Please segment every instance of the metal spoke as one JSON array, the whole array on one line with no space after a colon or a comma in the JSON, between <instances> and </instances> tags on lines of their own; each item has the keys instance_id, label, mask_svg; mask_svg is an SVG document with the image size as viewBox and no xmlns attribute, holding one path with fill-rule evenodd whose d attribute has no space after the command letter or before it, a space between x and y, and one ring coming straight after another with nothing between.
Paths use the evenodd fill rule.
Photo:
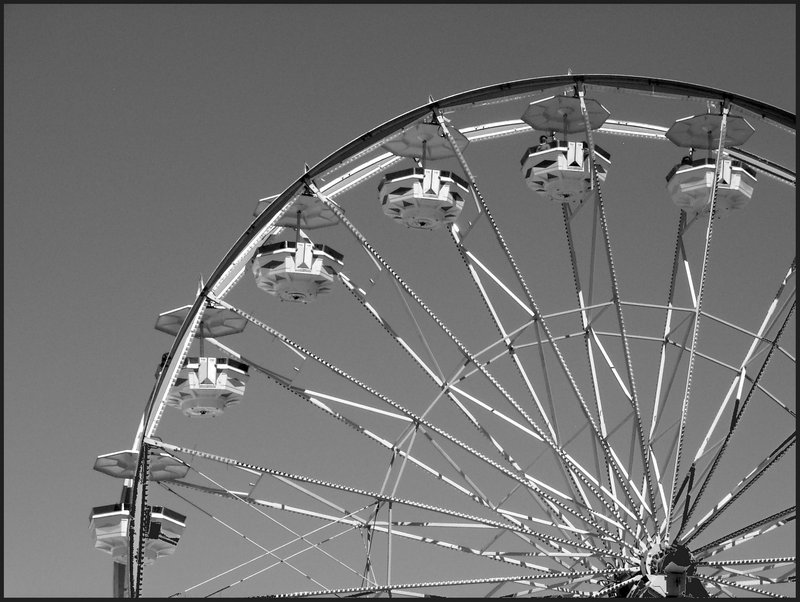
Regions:
<instances>
[{"instance_id":1,"label":"metal spoke","mask_svg":"<svg viewBox=\"0 0 800 602\"><path fill-rule=\"evenodd\" d=\"M719 143L710 196L710 203L700 279L699 288L696 298L693 291L694 305L696 309L692 331L692 339L690 347L689 363L683 397L678 442L674 464L670 498L671 500L666 519L666 537L669 538L672 512L677 501L675 495L677 491L684 432L691 392L692 379L696 355L696 349L698 338L703 296L709 263L709 258L718 189L718 183L722 160L728 112L727 106L723 111Z\"/></svg>"},{"instance_id":2,"label":"metal spoke","mask_svg":"<svg viewBox=\"0 0 800 602\"><path fill-rule=\"evenodd\" d=\"M693 550L696 557L701 560L709 557L751 540L756 537L763 535L796 519L796 506L792 506L762 519Z\"/></svg>"}]
</instances>

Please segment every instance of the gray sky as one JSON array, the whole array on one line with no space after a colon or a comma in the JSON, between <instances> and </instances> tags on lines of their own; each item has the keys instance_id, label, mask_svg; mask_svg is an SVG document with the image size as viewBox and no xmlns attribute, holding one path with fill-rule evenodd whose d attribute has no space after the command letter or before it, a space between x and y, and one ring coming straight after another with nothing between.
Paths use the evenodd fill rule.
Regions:
<instances>
[{"instance_id":1,"label":"gray sky","mask_svg":"<svg viewBox=\"0 0 800 602\"><path fill-rule=\"evenodd\" d=\"M4 5L4 592L6 596L107 596L111 590L108 558L92 548L87 530L90 507L116 501L119 487L91 469L96 455L129 447L152 384L155 366L170 340L151 328L158 313L191 302L200 274L207 276L250 222L257 199L280 192L299 175L305 162L312 165L372 127L435 98L499 82L564 73L615 73L674 79L720 88L795 111L796 67L796 7L792 4L603 4L159 5Z\"/></svg>"}]
</instances>

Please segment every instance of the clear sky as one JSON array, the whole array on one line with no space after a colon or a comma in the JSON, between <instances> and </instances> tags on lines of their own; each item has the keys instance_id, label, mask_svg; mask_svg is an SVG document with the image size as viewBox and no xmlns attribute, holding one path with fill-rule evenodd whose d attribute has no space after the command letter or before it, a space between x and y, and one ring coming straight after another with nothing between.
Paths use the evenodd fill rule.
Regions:
<instances>
[{"instance_id":1,"label":"clear sky","mask_svg":"<svg viewBox=\"0 0 800 602\"><path fill-rule=\"evenodd\" d=\"M158 313L192 302L200 274L207 276L250 222L257 199L283 191L303 170L372 127L435 98L504 81L574 72L643 75L718 87L796 112L796 7L792 4L730 4L300 4L204 5L5 4L4 11L4 590L6 596L107 596L110 592L109 558L92 548L87 527L91 507L116 501L119 487L91 469L96 455L130 447L158 362L170 341L152 328Z\"/></svg>"}]
</instances>

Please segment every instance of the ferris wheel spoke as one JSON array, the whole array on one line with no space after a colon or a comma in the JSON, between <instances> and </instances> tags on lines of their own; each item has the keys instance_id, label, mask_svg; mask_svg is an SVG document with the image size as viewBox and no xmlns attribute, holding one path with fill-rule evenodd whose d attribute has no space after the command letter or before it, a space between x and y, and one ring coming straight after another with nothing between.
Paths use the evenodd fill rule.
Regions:
<instances>
[{"instance_id":1,"label":"ferris wheel spoke","mask_svg":"<svg viewBox=\"0 0 800 602\"><path fill-rule=\"evenodd\" d=\"M744 585L754 586L755 585L770 585L795 582L793 578L796 572L795 568L776 576L771 576L765 573L772 571L776 568L792 565L796 562L796 559L790 559L790 562L778 563L764 565L747 570L739 570L735 569L729 564L721 565L710 573L709 576L721 578Z\"/></svg>"},{"instance_id":2,"label":"ferris wheel spoke","mask_svg":"<svg viewBox=\"0 0 800 602\"><path fill-rule=\"evenodd\" d=\"M587 353L590 373L601 437L607 439L608 435L601 396L593 344L593 340L600 345L590 323L583 294L570 221L575 216L570 214L567 204L562 204L562 214L565 227L572 271L576 289L578 302L581 311L580 316L583 332L583 337ZM590 282L588 304L592 304L592 284L594 273L595 248L594 239L596 231L593 227L592 234L593 238L591 255ZM612 488L612 492L616 493L616 484L611 474L612 471L608 457L605 462L606 477ZM599 463L596 447L592 447L599 475L600 474ZM618 377L617 372L611 367L609 357L604 353L606 360L614 375ZM592 335L590 339L590 330Z\"/></svg>"},{"instance_id":3,"label":"ferris wheel spoke","mask_svg":"<svg viewBox=\"0 0 800 602\"><path fill-rule=\"evenodd\" d=\"M694 554L699 560L703 560L764 535L796 519L796 505L787 508L744 527L693 550Z\"/></svg>"},{"instance_id":4,"label":"ferris wheel spoke","mask_svg":"<svg viewBox=\"0 0 800 602\"><path fill-rule=\"evenodd\" d=\"M701 461L704 455L695 460L694 464L695 468L693 479L690 479L691 472L686 477L682 486L688 486L691 482L701 482L707 478L713 467L713 458L706 463L704 468L700 471ZM675 513L672 519L673 525L679 521L686 523L689 519L687 506L693 502L691 494L686 496L680 496L681 499L675 508ZM715 450L721 447L724 441L724 437L707 447L705 454L706 456L710 454ZM692 488L689 488L690 493Z\"/></svg>"},{"instance_id":5,"label":"ferris wheel spoke","mask_svg":"<svg viewBox=\"0 0 800 602\"><path fill-rule=\"evenodd\" d=\"M281 594L281 597L314 597L322 595L348 595L352 596L372 593L376 594L381 592L390 593L401 593L410 594L410 590L429 588L436 588L453 587L467 585L506 583L530 583L538 579L562 579L577 580L586 576L609 575L615 573L617 569L605 569L594 571L558 572L548 573L548 572L506 577L488 577L458 580L436 581L397 584L367 588L344 588L322 591L306 591ZM544 589L554 589L574 594L579 593L567 588L561 589L547 585L540 585Z\"/></svg>"},{"instance_id":6,"label":"ferris wheel spoke","mask_svg":"<svg viewBox=\"0 0 800 602\"><path fill-rule=\"evenodd\" d=\"M672 511L677 502L676 495L680 470L683 442L691 393L692 379L695 363L703 296L709 265L713 227L721 168L728 115L730 110L724 106L720 128L720 136L711 189L709 195L710 199L701 271L698 291L696 295L692 292L695 310L687 372L682 403L678 442L674 460L671 492L670 496L671 500L667 513L666 524L666 535L669 539Z\"/></svg>"},{"instance_id":7,"label":"ferris wheel spoke","mask_svg":"<svg viewBox=\"0 0 800 602\"><path fill-rule=\"evenodd\" d=\"M702 581L714 583L723 586L735 588L754 593L760 594L767 597L774 598L778 598L787 597L780 594L776 594L771 592L753 587L752 586L720 578L707 576L699 573L695 576Z\"/></svg>"},{"instance_id":8,"label":"ferris wheel spoke","mask_svg":"<svg viewBox=\"0 0 800 602\"><path fill-rule=\"evenodd\" d=\"M675 377L677 369L677 362L670 379L666 394L662 397L661 393L665 374L666 354L669 336L673 328L672 324L675 289L679 270L680 258L683 253L682 237L686 222L686 212L680 211L676 240L673 256L673 263L671 272L662 342L660 349L659 361L651 424L647 445L651 446L654 435L665 405L661 403L662 398L666 399Z\"/></svg>"},{"instance_id":9,"label":"ferris wheel spoke","mask_svg":"<svg viewBox=\"0 0 800 602\"><path fill-rule=\"evenodd\" d=\"M602 193L602 189L595 157L595 146L587 109L584 89L581 84L577 89L588 145L591 180L597 210L607 258L613 303L616 310L628 383L628 396L634 411L635 427L650 510L648 515L655 528L658 528L655 513L656 504L655 489L651 473L649 448L645 437L630 351L619 289L619 285L613 258L612 247ZM643 504L639 509L643 509L647 506Z\"/></svg>"},{"instance_id":10,"label":"ferris wheel spoke","mask_svg":"<svg viewBox=\"0 0 800 602\"><path fill-rule=\"evenodd\" d=\"M648 438L648 447L651 451L654 469L660 474L660 469L653 446L662 435L655 434L667 405L666 401L669 397L677 378L680 361L686 348L686 340L690 331L687 330L683 344L679 345L680 350L677 360L672 363L672 367L665 387L664 382L666 362L666 353L669 343L669 333L671 326L672 307L668 308L663 340L660 347L660 355L656 389L655 391L651 425ZM665 495L664 487L667 476L665 471L659 475L657 485L661 495L662 509L664 516L663 528L670 519L669 504ZM675 435L666 455L662 457L671 458L678 444L679 431L676 430ZM662 434L666 434L669 429L665 429ZM678 421L672 425L677 425Z\"/></svg>"},{"instance_id":11,"label":"ferris wheel spoke","mask_svg":"<svg viewBox=\"0 0 800 602\"><path fill-rule=\"evenodd\" d=\"M672 457L677 447L679 434L678 427L680 421L679 417L671 426L664 430L663 434L652 441L654 443L662 436L666 436L667 433L674 428L675 432L670 441L667 449L667 453L665 457ZM659 529L659 533L664 537L666 537L667 527L667 519L671 517L667 514L668 505L664 505L662 508L665 514L664 520L662 522ZM660 490L664 492L664 480L667 475L662 475L662 477L658 484ZM666 499L666 491L661 498Z\"/></svg>"},{"instance_id":12,"label":"ferris wheel spoke","mask_svg":"<svg viewBox=\"0 0 800 602\"><path fill-rule=\"evenodd\" d=\"M717 592L715 597L723 597L732 598L736 597L735 590L726 586L716 583L708 582L705 587L709 588L712 592Z\"/></svg>"},{"instance_id":13,"label":"ferris wheel spoke","mask_svg":"<svg viewBox=\"0 0 800 602\"><path fill-rule=\"evenodd\" d=\"M609 370L613 375L623 395L629 402L633 403L633 397L632 393L626 386L619 372L609 354L605 346L600 339L600 335L607 335L608 333L598 331L590 325L587 325L587 335L590 336L594 345L600 353L605 363ZM635 408L634 411L634 418L635 416Z\"/></svg>"},{"instance_id":14,"label":"ferris wheel spoke","mask_svg":"<svg viewBox=\"0 0 800 602\"><path fill-rule=\"evenodd\" d=\"M520 559L518 552L498 551L485 548L470 548L461 543L405 531L398 528L407 525L424 529L432 528L441 529L449 528L458 529L473 529L481 525L447 523L432 521L394 521L390 523L378 521L369 528L376 532L387 534L391 531L393 536L424 545L440 547L450 551L534 570L548 570L544 566ZM567 551L548 551L540 547L540 551L524 553L525 557L545 559L563 565L565 559L589 559L602 557L601 553Z\"/></svg>"},{"instance_id":15,"label":"ferris wheel spoke","mask_svg":"<svg viewBox=\"0 0 800 602\"><path fill-rule=\"evenodd\" d=\"M791 418L796 420L796 411L790 408L780 399L774 394L759 384L757 384L757 389L764 394L766 398L771 400L791 417Z\"/></svg>"},{"instance_id":16,"label":"ferris wheel spoke","mask_svg":"<svg viewBox=\"0 0 800 602\"><path fill-rule=\"evenodd\" d=\"M779 558L742 558L735 560L704 560L696 564L699 566L735 566L758 565L763 569L768 569L783 566L788 566L797 561L797 556L786 556Z\"/></svg>"},{"instance_id":17,"label":"ferris wheel spoke","mask_svg":"<svg viewBox=\"0 0 800 602\"><path fill-rule=\"evenodd\" d=\"M528 597L532 594L538 593L543 591L554 592L561 592L567 594L571 597L580 597L589 595L579 589L584 584L590 584L595 585L601 583L594 575L585 575L549 584L535 581L529 582L533 587L515 592L511 594L504 594L503 597ZM486 594L486 597L496 595L505 584L500 583Z\"/></svg>"},{"instance_id":18,"label":"ferris wheel spoke","mask_svg":"<svg viewBox=\"0 0 800 602\"><path fill-rule=\"evenodd\" d=\"M657 488L662 509L665 509L667 505L666 495L663 484L663 481L655 454L655 453L650 445L651 462L654 472L655 485ZM653 509L654 520L658 521L657 515L659 509L658 506ZM642 489L647 486L644 478L642 478ZM656 534L660 532L661 526L656 530Z\"/></svg>"},{"instance_id":19,"label":"ferris wheel spoke","mask_svg":"<svg viewBox=\"0 0 800 602\"><path fill-rule=\"evenodd\" d=\"M697 566L722 567L744 566L755 565L754 570L759 566L758 570L769 570L775 568L786 566L790 566L796 563L796 557L782 557L778 558L766 558L740 559L717 561L700 561Z\"/></svg>"}]
</instances>

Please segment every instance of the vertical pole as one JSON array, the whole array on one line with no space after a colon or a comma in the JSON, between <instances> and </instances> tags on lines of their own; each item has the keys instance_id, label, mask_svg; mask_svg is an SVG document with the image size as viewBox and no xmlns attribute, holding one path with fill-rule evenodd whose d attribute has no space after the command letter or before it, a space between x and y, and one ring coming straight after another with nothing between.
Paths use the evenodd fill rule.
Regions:
<instances>
[{"instance_id":1,"label":"vertical pole","mask_svg":"<svg viewBox=\"0 0 800 602\"><path fill-rule=\"evenodd\" d=\"M113 591L112 593L114 598L123 598L128 597L127 586L127 563L122 563L112 562L113 570Z\"/></svg>"},{"instance_id":2,"label":"vertical pole","mask_svg":"<svg viewBox=\"0 0 800 602\"><path fill-rule=\"evenodd\" d=\"M112 592L113 598L123 598L130 597L128 563L121 563L113 562ZM120 498L120 502L123 508L130 508L132 501L132 489L128 486L123 486Z\"/></svg>"},{"instance_id":3,"label":"vertical pole","mask_svg":"<svg viewBox=\"0 0 800 602\"><path fill-rule=\"evenodd\" d=\"M388 535L387 554L387 586L391 586L391 576L392 560L391 556L392 546L392 502L388 501L388 512L387 531ZM391 591L389 591L389 595L391 596Z\"/></svg>"}]
</instances>

